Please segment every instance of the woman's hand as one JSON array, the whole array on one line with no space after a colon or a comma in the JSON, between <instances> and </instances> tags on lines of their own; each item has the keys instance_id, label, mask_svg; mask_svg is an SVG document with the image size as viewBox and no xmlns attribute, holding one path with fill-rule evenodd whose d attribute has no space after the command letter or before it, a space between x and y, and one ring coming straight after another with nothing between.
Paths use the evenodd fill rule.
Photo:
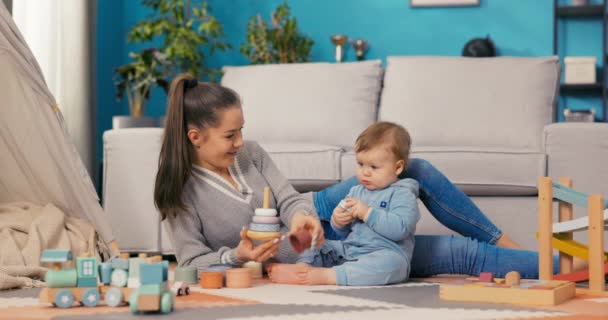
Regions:
<instances>
[{"instance_id":1,"label":"woman's hand","mask_svg":"<svg viewBox=\"0 0 608 320\"><path fill-rule=\"evenodd\" d=\"M370 208L364 203L357 199L352 198L348 198L347 200L346 198L346 209L350 211L354 218L357 218L363 221L367 221L368 216L370 211Z\"/></svg>"},{"instance_id":2,"label":"woman's hand","mask_svg":"<svg viewBox=\"0 0 608 320\"><path fill-rule=\"evenodd\" d=\"M334 225L340 228L341 228L351 223L354 219L354 217L350 211L346 211L343 207L337 206L334 210L332 214L332 218Z\"/></svg>"},{"instance_id":3,"label":"woman's hand","mask_svg":"<svg viewBox=\"0 0 608 320\"><path fill-rule=\"evenodd\" d=\"M325 240L324 235L323 229L321 225L320 220L314 216L306 214L302 212L297 212L293 217L291 221L291 226L290 233L294 234L301 230L305 230L310 233L314 243L316 247L321 247Z\"/></svg>"},{"instance_id":4,"label":"woman's hand","mask_svg":"<svg viewBox=\"0 0 608 320\"><path fill-rule=\"evenodd\" d=\"M267 241L255 247L254 246L252 241L247 235L248 228L244 227L243 228L240 233L241 240L238 245L235 253L238 260L245 262L250 261L263 262L273 257L278 253L279 247L283 239L283 237Z\"/></svg>"}]
</instances>

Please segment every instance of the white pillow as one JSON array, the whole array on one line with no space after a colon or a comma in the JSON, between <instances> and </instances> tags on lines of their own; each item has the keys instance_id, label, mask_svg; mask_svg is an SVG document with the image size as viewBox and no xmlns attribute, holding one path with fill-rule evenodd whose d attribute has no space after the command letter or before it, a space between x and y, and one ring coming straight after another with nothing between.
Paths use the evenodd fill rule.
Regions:
<instances>
[{"instance_id":1,"label":"white pillow","mask_svg":"<svg viewBox=\"0 0 608 320\"><path fill-rule=\"evenodd\" d=\"M233 89L241 96L245 119L244 135L246 139L268 142L298 142L352 146L359 133L376 120L378 99L381 86L382 67L379 60L361 62L345 63L310 63L263 65L236 67L224 67L223 85Z\"/></svg>"},{"instance_id":2,"label":"white pillow","mask_svg":"<svg viewBox=\"0 0 608 320\"><path fill-rule=\"evenodd\" d=\"M470 150L487 149L525 152L542 152L542 139L543 127L552 122L559 80L559 63L557 57L537 58L520 58L510 57L488 58L436 57L388 57L387 66L378 119L397 122L409 130L415 146L449 147L455 150Z\"/></svg>"}]
</instances>

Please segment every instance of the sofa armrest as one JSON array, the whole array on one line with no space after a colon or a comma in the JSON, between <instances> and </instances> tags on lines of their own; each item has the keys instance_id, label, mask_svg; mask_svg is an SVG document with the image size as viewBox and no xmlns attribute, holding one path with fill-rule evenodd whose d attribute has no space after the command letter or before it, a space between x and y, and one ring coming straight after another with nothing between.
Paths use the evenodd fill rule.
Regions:
<instances>
[{"instance_id":1,"label":"sofa armrest","mask_svg":"<svg viewBox=\"0 0 608 320\"><path fill-rule=\"evenodd\" d=\"M544 140L548 161L548 175L554 179L561 177L572 177L574 189L588 193L598 193L604 196L608 195L608 146L608 123L555 123L545 126L544 131Z\"/></svg>"}]
</instances>

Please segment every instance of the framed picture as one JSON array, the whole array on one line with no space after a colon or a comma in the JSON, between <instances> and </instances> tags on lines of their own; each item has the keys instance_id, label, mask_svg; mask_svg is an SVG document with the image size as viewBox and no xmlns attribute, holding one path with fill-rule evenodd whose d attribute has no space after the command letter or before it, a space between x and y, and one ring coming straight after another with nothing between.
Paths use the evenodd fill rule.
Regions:
<instances>
[{"instance_id":1,"label":"framed picture","mask_svg":"<svg viewBox=\"0 0 608 320\"><path fill-rule=\"evenodd\" d=\"M432 7L467 6L475 6L479 5L479 0L410 0L410 7Z\"/></svg>"}]
</instances>

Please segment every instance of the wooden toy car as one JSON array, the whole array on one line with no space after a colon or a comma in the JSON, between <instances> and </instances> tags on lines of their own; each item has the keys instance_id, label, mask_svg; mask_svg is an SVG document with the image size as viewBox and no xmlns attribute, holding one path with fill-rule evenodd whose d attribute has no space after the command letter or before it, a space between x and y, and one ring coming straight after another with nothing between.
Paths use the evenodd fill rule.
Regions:
<instances>
[{"instance_id":1,"label":"wooden toy car","mask_svg":"<svg viewBox=\"0 0 608 320\"><path fill-rule=\"evenodd\" d=\"M171 288L171 290L176 296L189 295L190 291L189 285L187 283L180 281L176 281Z\"/></svg>"}]
</instances>

